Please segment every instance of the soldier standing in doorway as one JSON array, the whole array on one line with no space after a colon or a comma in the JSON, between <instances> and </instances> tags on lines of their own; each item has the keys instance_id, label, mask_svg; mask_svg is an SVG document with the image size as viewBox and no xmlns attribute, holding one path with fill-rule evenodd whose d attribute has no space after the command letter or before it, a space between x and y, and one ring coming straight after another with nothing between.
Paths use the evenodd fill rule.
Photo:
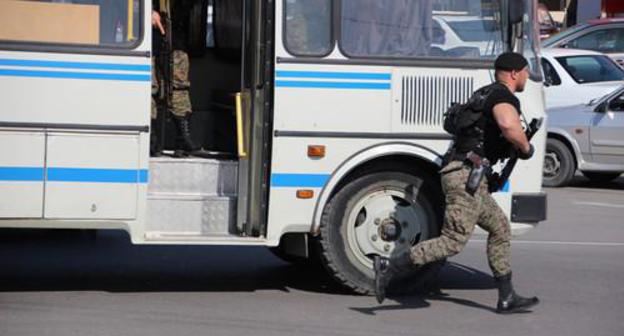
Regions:
<instances>
[{"instance_id":1,"label":"soldier standing in doorway","mask_svg":"<svg viewBox=\"0 0 624 336\"><path fill-rule=\"evenodd\" d=\"M511 283L510 244L511 237L509 220L490 194L487 179L477 180L473 188L466 188L476 160L495 162L509 157L510 150L515 149L518 153L518 158L526 160L533 156L534 148L529 142L520 122L521 111L519 100L514 96L514 92L523 92L528 76L528 62L522 55L509 52L499 56L495 62L496 82L476 92L486 92L482 109L483 113L474 132L468 136L460 139L456 136L455 140L445 159L445 165L441 171L441 181L446 200L444 223L440 237L419 243L407 251L388 258L375 256L375 287L378 301L381 303L385 297L386 288L392 278L404 272L409 272L428 263L443 260L460 252L468 242L476 224L488 232L487 249L488 262L496 281L499 293L497 312L503 314L524 311L540 302L537 297L526 298L516 294Z\"/></svg>"},{"instance_id":2,"label":"soldier standing in doorway","mask_svg":"<svg viewBox=\"0 0 624 336\"><path fill-rule=\"evenodd\" d=\"M192 140L191 131L191 118L192 108L190 94L189 67L190 69L189 57L187 53L187 36L189 21L189 14L194 0L179 0L171 1L154 0L153 5L152 20L155 50L163 44L162 39L167 34L171 34L170 41L172 65L170 76L153 73L152 79L152 94L158 93L159 88L157 75L164 76L166 80L171 81L171 92L166 92L169 104L167 108L171 113L177 131L176 140L176 148L174 156L179 157L190 155L201 157L212 157L211 153L204 150ZM170 16L170 27L166 27L161 16L161 11ZM157 117L157 108L153 98L151 118L154 122ZM159 148L152 146L152 155L158 155ZM152 138L152 143L158 143L157 139ZM153 57L153 64L156 63Z\"/></svg>"}]
</instances>

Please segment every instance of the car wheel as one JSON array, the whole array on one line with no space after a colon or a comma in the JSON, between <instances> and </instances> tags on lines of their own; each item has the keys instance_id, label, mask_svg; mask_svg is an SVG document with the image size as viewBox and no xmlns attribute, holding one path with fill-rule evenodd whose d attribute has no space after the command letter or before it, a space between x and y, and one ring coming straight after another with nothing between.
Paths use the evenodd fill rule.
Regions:
<instances>
[{"instance_id":1,"label":"car wheel","mask_svg":"<svg viewBox=\"0 0 624 336\"><path fill-rule=\"evenodd\" d=\"M321 221L321 234L318 240L320 245L321 261L324 267L335 280L359 294L374 294L373 256L377 255L388 256L405 250L419 242L439 236L441 224L441 214L440 207L443 203L440 188L434 186L431 177L400 172L380 172L369 174L351 181L339 190L324 208ZM403 277L389 288L389 292L405 292L421 288L434 279L442 263L434 263L421 268Z\"/></svg>"},{"instance_id":2,"label":"car wheel","mask_svg":"<svg viewBox=\"0 0 624 336\"><path fill-rule=\"evenodd\" d=\"M621 175L622 175L622 172L595 172L583 171L582 174L589 179L595 182L609 182L617 178Z\"/></svg>"},{"instance_id":3,"label":"car wheel","mask_svg":"<svg viewBox=\"0 0 624 336\"><path fill-rule=\"evenodd\" d=\"M576 169L573 155L565 144L559 140L550 138L547 141L546 151L543 170L543 185L547 187L561 187L566 185L573 177Z\"/></svg>"}]
</instances>

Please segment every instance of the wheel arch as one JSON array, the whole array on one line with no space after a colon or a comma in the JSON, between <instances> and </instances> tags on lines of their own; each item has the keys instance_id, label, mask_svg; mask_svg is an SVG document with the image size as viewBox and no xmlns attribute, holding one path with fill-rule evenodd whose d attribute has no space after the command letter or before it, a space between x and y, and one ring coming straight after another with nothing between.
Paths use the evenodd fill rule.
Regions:
<instances>
[{"instance_id":1,"label":"wheel arch","mask_svg":"<svg viewBox=\"0 0 624 336\"><path fill-rule=\"evenodd\" d=\"M581 152L577 142L572 138L565 132L561 130L557 129L548 129L547 135L547 139L550 138L558 140L562 142L568 149L574 158L575 168L576 169L581 166L583 161Z\"/></svg>"},{"instance_id":2,"label":"wheel arch","mask_svg":"<svg viewBox=\"0 0 624 336\"><path fill-rule=\"evenodd\" d=\"M382 171L391 164L399 167L414 166L426 171L430 175L435 177L442 163L442 156L433 150L423 146L406 142L395 142L375 145L364 149L348 158L332 172L329 179L323 188L316 203L313 215L313 220L311 230L312 235L318 235L320 231L321 218L323 210L326 205L341 187L357 178L372 172Z\"/></svg>"}]
</instances>

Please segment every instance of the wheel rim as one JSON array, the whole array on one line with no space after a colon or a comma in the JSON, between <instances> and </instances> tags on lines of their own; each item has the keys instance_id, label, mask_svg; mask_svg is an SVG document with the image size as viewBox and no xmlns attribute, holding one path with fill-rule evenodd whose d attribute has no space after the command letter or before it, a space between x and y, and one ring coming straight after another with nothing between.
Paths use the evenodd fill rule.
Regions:
<instances>
[{"instance_id":1,"label":"wheel rim","mask_svg":"<svg viewBox=\"0 0 624 336\"><path fill-rule=\"evenodd\" d=\"M556 178L560 174L561 168L561 160L557 154L552 151L548 151L545 156L544 162L543 173L544 178L551 179Z\"/></svg>"},{"instance_id":2,"label":"wheel rim","mask_svg":"<svg viewBox=\"0 0 624 336\"><path fill-rule=\"evenodd\" d=\"M426 208L421 202L411 203L408 199L406 192L402 190L385 189L370 193L361 198L352 208L347 218L347 237L349 248L359 263L369 268L373 267L372 258L375 254L388 257L396 250L400 251L405 250L429 235L429 222L431 218Z\"/></svg>"}]
</instances>

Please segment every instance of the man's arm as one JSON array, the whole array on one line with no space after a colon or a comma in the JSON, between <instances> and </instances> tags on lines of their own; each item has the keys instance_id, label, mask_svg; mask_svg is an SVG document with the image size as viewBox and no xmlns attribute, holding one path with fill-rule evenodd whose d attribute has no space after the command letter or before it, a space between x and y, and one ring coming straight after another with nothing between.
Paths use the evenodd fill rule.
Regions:
<instances>
[{"instance_id":1,"label":"man's arm","mask_svg":"<svg viewBox=\"0 0 624 336\"><path fill-rule=\"evenodd\" d=\"M520 151L525 154L529 153L531 149L530 144L521 125L519 114L513 105L506 103L501 103L494 106L493 111L494 118L502 132L503 136L515 146Z\"/></svg>"}]
</instances>

